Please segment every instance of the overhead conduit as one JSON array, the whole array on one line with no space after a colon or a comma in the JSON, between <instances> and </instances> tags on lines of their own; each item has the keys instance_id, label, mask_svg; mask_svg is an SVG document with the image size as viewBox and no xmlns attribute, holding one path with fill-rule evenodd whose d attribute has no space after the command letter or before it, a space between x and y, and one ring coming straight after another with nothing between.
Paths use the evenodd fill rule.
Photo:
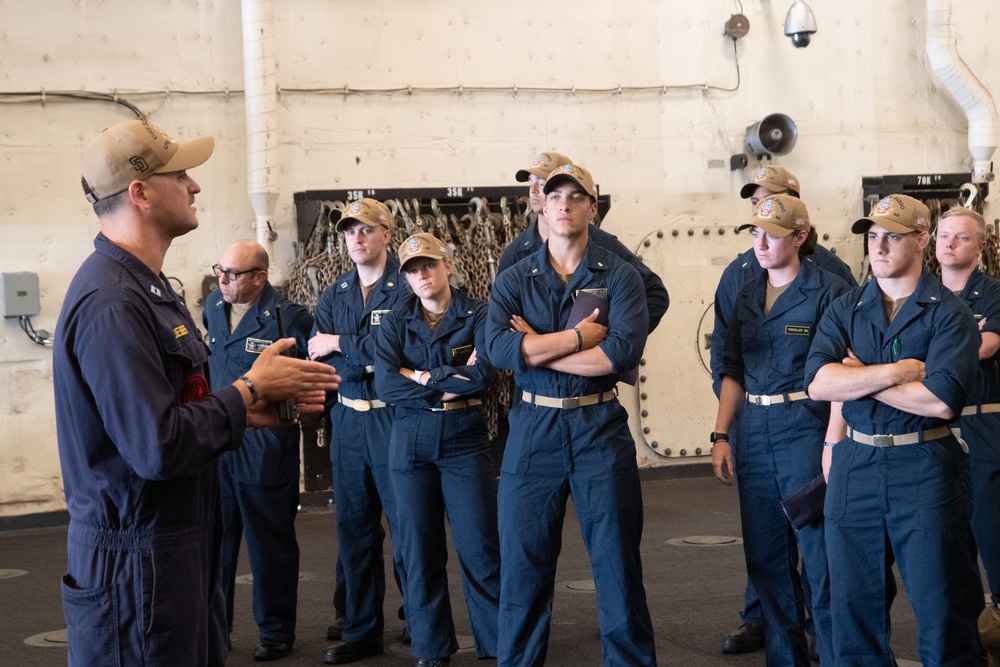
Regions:
<instances>
[{"instance_id":1,"label":"overhead conduit","mask_svg":"<svg viewBox=\"0 0 1000 667\"><path fill-rule=\"evenodd\" d=\"M957 47L951 0L927 0L927 27L926 48L928 60L934 73L945 88L965 112L968 119L968 144L973 160L973 183L983 183L993 180L991 159L998 145L998 115L994 101L989 92L960 57Z\"/></svg>"},{"instance_id":2,"label":"overhead conduit","mask_svg":"<svg viewBox=\"0 0 1000 667\"><path fill-rule=\"evenodd\" d=\"M277 97L273 7L271 0L241 0L243 39L248 173L248 193L255 216L256 240L267 250L272 259L274 234L269 223L278 198L277 167ZM282 282L278 263L271 263L271 282Z\"/></svg>"}]
</instances>

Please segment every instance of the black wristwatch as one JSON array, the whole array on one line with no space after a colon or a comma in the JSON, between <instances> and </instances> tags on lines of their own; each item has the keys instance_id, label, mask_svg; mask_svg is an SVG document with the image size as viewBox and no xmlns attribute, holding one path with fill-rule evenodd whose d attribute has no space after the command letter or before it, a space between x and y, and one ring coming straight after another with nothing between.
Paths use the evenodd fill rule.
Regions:
<instances>
[{"instance_id":1,"label":"black wristwatch","mask_svg":"<svg viewBox=\"0 0 1000 667\"><path fill-rule=\"evenodd\" d=\"M729 442L729 435L726 433L713 432L710 435L710 442L713 443L720 440L722 441Z\"/></svg>"}]
</instances>

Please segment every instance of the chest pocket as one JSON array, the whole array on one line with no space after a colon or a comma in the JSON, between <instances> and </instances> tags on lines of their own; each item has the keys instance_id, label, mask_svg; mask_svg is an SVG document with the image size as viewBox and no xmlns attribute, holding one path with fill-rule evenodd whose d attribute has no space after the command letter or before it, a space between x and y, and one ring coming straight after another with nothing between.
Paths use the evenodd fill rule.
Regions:
<instances>
[{"instance_id":1,"label":"chest pocket","mask_svg":"<svg viewBox=\"0 0 1000 667\"><path fill-rule=\"evenodd\" d=\"M794 321L782 320L765 323L745 323L741 325L741 333L744 365L748 373L769 384L780 383L784 379L802 377L805 362L815 330L815 325L807 321Z\"/></svg>"},{"instance_id":2,"label":"chest pocket","mask_svg":"<svg viewBox=\"0 0 1000 667\"><path fill-rule=\"evenodd\" d=\"M474 342L463 343L452 346L450 350L450 356L449 363L453 366L463 366L467 364L471 356L474 349Z\"/></svg>"},{"instance_id":3,"label":"chest pocket","mask_svg":"<svg viewBox=\"0 0 1000 667\"><path fill-rule=\"evenodd\" d=\"M197 330L192 330L186 324L182 324L165 327L158 334L165 357L165 369L176 392L180 392L190 377L195 374L203 376L206 372L206 364L208 356L208 348L198 335Z\"/></svg>"},{"instance_id":4,"label":"chest pocket","mask_svg":"<svg viewBox=\"0 0 1000 667\"><path fill-rule=\"evenodd\" d=\"M435 353L433 346L419 342L407 341L402 350L401 366L413 369L427 370L441 365L439 355Z\"/></svg>"},{"instance_id":5,"label":"chest pocket","mask_svg":"<svg viewBox=\"0 0 1000 667\"><path fill-rule=\"evenodd\" d=\"M519 313L537 333L542 334L552 333L563 329L560 325L564 314L568 315L572 306L572 300L567 298L564 288L555 288L546 282L546 278L540 277L532 278L525 278L522 290L522 301L523 313Z\"/></svg>"},{"instance_id":6,"label":"chest pocket","mask_svg":"<svg viewBox=\"0 0 1000 667\"><path fill-rule=\"evenodd\" d=\"M885 362L892 362L907 358L926 360L932 335L931 329L912 322L894 337L888 338L883 342L883 358Z\"/></svg>"},{"instance_id":7,"label":"chest pocket","mask_svg":"<svg viewBox=\"0 0 1000 667\"><path fill-rule=\"evenodd\" d=\"M556 305L547 309L531 308L526 307L522 316L535 331L540 334L545 334L554 332L559 330L558 323L558 319L559 313Z\"/></svg>"},{"instance_id":8,"label":"chest pocket","mask_svg":"<svg viewBox=\"0 0 1000 667\"><path fill-rule=\"evenodd\" d=\"M776 325L773 335L773 343L775 351L774 365L777 371L784 376L795 375L799 376L803 375L806 360L812 340L815 334L815 323L806 321L786 321Z\"/></svg>"}]
</instances>

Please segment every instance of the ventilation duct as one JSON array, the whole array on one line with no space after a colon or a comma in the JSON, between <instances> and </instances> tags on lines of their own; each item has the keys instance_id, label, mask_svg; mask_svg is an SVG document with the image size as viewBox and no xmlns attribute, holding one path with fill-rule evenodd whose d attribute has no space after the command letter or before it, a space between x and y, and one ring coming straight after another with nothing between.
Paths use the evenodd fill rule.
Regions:
<instances>
[{"instance_id":1,"label":"ventilation duct","mask_svg":"<svg viewBox=\"0 0 1000 667\"><path fill-rule=\"evenodd\" d=\"M958 54L951 0L927 0L927 29L926 48L928 60L935 75L965 113L968 119L968 146L973 159L972 182L983 183L993 179L991 159L998 145L998 116L995 104L989 92Z\"/></svg>"}]
</instances>

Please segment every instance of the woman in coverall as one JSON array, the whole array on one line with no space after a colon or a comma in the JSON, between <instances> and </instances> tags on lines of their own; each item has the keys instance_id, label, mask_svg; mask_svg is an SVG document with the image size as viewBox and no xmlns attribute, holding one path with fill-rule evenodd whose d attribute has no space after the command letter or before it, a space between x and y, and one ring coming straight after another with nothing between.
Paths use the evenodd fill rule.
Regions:
<instances>
[{"instance_id":1,"label":"woman in coverall","mask_svg":"<svg viewBox=\"0 0 1000 667\"><path fill-rule=\"evenodd\" d=\"M850 288L842 279L799 258L812 253L815 243L804 203L789 195L772 195L756 205L751 222L737 229L751 229L755 254L765 273L749 281L738 295L723 354L722 387L715 431L712 435L714 474L728 486L736 468L747 571L762 600L767 666L809 666L803 604L797 584L799 548L812 589L812 602L818 653L822 664L832 665L829 577L821 519L795 530L783 512L780 502L823 474L824 441L837 442L846 432L837 404L832 411L830 403L811 401L804 391L804 365L816 327L827 305ZM727 433L739 405L745 401L735 451L730 450Z\"/></svg>"},{"instance_id":2,"label":"woman in coverall","mask_svg":"<svg viewBox=\"0 0 1000 667\"><path fill-rule=\"evenodd\" d=\"M400 271L404 273L414 294L383 318L376 344L376 387L380 398L397 406L388 450L390 475L397 500L400 550L408 576L404 598L416 667L431 667L447 664L458 648L448 592L445 520L446 512L462 573L463 587L478 658L496 656L500 565L495 477L481 397L497 372L478 351L483 350L487 306L448 285L452 267L445 245L429 233L419 233L405 240L399 248Z\"/></svg>"}]
</instances>

